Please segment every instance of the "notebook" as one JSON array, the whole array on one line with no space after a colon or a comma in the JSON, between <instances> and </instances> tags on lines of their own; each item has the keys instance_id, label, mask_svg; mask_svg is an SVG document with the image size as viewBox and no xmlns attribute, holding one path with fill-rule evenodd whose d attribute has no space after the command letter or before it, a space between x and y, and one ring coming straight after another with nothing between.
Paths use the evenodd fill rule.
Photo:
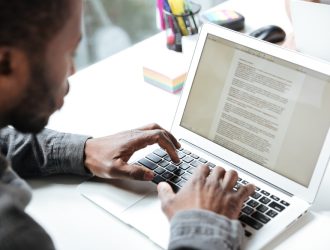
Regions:
<instances>
[{"instance_id":1,"label":"notebook","mask_svg":"<svg viewBox=\"0 0 330 250\"><path fill-rule=\"evenodd\" d=\"M294 30L296 47L301 52L321 58L325 60L330 61L330 52L329 48L330 40L330 30L329 26L330 22L330 1L328 4L322 3L317 3L299 0L291 0L290 5L292 19L292 23Z\"/></svg>"},{"instance_id":2,"label":"notebook","mask_svg":"<svg viewBox=\"0 0 330 250\"><path fill-rule=\"evenodd\" d=\"M157 175L154 182L158 182L165 179L176 189L180 189L198 164L208 164L211 169L216 165L238 171L240 178L235 187L253 182L257 187L255 194L251 196L242 209L240 218L245 230L244 249L260 249L306 213L313 202L327 166L330 152L330 138L328 133L330 122L330 64L230 30L211 24L203 24L173 123L171 131L180 141L182 148L178 152L182 163L175 165L161 149L153 147L141 152L132 160L153 169ZM166 248L169 240L169 223L161 210L155 184L151 182L108 180L90 180L78 186L81 194L113 215L136 229L161 247Z\"/></svg>"}]
</instances>

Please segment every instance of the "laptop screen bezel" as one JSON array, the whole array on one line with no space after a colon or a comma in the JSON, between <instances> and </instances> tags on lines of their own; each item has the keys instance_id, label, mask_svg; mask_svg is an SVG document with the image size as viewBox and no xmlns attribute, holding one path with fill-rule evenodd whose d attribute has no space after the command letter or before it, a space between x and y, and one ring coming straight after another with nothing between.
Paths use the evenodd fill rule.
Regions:
<instances>
[{"instance_id":1,"label":"laptop screen bezel","mask_svg":"<svg viewBox=\"0 0 330 250\"><path fill-rule=\"evenodd\" d=\"M243 157L185 128L180 125L183 114L195 76L200 58L208 35L214 35L230 41L262 52L296 64L309 69L328 75L330 71L330 64L324 61L319 60L301 54L248 36L222 27L210 24L204 24L200 32L185 84L181 96L175 117L173 122L171 131L178 137L186 140L201 148L205 149L212 154L244 170L257 177L310 203L314 200L323 176L325 172L330 154L330 138L329 129L308 187L302 185Z\"/></svg>"}]
</instances>

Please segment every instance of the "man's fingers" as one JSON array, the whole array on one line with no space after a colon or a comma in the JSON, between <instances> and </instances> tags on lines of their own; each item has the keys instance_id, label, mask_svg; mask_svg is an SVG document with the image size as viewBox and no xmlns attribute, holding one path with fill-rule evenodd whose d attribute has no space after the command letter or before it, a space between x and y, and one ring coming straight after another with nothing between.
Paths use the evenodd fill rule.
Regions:
<instances>
[{"instance_id":1,"label":"man's fingers","mask_svg":"<svg viewBox=\"0 0 330 250\"><path fill-rule=\"evenodd\" d=\"M154 173L149 169L143 166L138 165L134 164L128 164L120 160L117 164L109 169L109 173L112 178L120 178L131 179L140 180L151 181L154 177Z\"/></svg>"},{"instance_id":2,"label":"man's fingers","mask_svg":"<svg viewBox=\"0 0 330 250\"><path fill-rule=\"evenodd\" d=\"M176 147L167 135L168 134L162 134L158 137L158 141L157 142L161 148L165 149L166 151L169 155L173 162L178 162L180 161L180 157L179 159L176 149Z\"/></svg>"},{"instance_id":3,"label":"man's fingers","mask_svg":"<svg viewBox=\"0 0 330 250\"><path fill-rule=\"evenodd\" d=\"M176 149L182 148L181 147L181 145L177 140L169 131L165 130L168 136L171 140L174 145L175 145Z\"/></svg>"},{"instance_id":4,"label":"man's fingers","mask_svg":"<svg viewBox=\"0 0 330 250\"><path fill-rule=\"evenodd\" d=\"M208 178L208 182L212 184L218 184L218 185L220 184L220 180L222 180L226 172L224 168L216 166L217 167L214 167L211 173Z\"/></svg>"},{"instance_id":5,"label":"man's fingers","mask_svg":"<svg viewBox=\"0 0 330 250\"><path fill-rule=\"evenodd\" d=\"M236 194L241 202L243 203L247 198L255 192L255 186L252 184L246 184L248 185L241 186L236 193Z\"/></svg>"},{"instance_id":6,"label":"man's fingers","mask_svg":"<svg viewBox=\"0 0 330 250\"><path fill-rule=\"evenodd\" d=\"M172 134L168 131L163 128L157 124L155 123L151 123L153 124L150 124L143 126L139 128L136 129L141 130L161 130L165 132L171 141L178 150L181 146L180 144Z\"/></svg>"},{"instance_id":7,"label":"man's fingers","mask_svg":"<svg viewBox=\"0 0 330 250\"><path fill-rule=\"evenodd\" d=\"M179 162L180 160L177 154L176 149L180 148L181 146L171 133L170 133L162 128L157 124L150 124L145 126L138 129L131 131L136 131L134 136L136 136L134 140L132 140L134 145L134 151L136 151L145 147L152 144L156 143L168 153L171 158L174 162Z\"/></svg>"},{"instance_id":8,"label":"man's fingers","mask_svg":"<svg viewBox=\"0 0 330 250\"><path fill-rule=\"evenodd\" d=\"M236 171L232 170L230 170L225 173L222 184L224 191L231 191L235 185L238 179L238 175Z\"/></svg>"},{"instance_id":9,"label":"man's fingers","mask_svg":"<svg viewBox=\"0 0 330 250\"><path fill-rule=\"evenodd\" d=\"M192 181L196 183L196 184L200 184L204 185L207 177L209 176L210 170L208 166L204 164L198 167L197 168L194 173L192 178L190 178L190 181Z\"/></svg>"}]
</instances>

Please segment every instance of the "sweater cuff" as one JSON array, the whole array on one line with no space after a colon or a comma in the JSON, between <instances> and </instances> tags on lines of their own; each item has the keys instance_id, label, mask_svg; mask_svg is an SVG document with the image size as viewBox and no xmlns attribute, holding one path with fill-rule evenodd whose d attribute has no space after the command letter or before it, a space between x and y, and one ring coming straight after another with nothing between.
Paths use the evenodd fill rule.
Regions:
<instances>
[{"instance_id":1,"label":"sweater cuff","mask_svg":"<svg viewBox=\"0 0 330 250\"><path fill-rule=\"evenodd\" d=\"M61 162L58 162L56 172L60 173L64 173L75 174L85 176L92 176L91 172L85 167L84 162L84 154L85 144L87 140L92 137L81 135L72 134L66 133L61 133L54 143L53 150L54 154L53 155L53 161L58 161L59 158Z\"/></svg>"},{"instance_id":2,"label":"sweater cuff","mask_svg":"<svg viewBox=\"0 0 330 250\"><path fill-rule=\"evenodd\" d=\"M171 220L171 229L169 249L173 250L182 248L183 249L240 249L243 239L244 232L240 222L237 220L231 220L226 217L207 210L199 210L190 210L178 212Z\"/></svg>"}]
</instances>

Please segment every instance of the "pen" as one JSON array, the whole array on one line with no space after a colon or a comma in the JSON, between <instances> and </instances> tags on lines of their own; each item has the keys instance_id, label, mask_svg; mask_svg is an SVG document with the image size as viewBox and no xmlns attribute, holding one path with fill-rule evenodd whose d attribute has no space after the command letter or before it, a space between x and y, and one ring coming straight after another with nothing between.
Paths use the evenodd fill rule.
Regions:
<instances>
[{"instance_id":1,"label":"pen","mask_svg":"<svg viewBox=\"0 0 330 250\"><path fill-rule=\"evenodd\" d=\"M173 14L176 15L183 15L184 13L184 1L182 0L169 0L169 4ZM178 26L179 26L182 35L188 35L188 30L187 32L186 26L184 20L184 18L180 16L181 17L177 17Z\"/></svg>"},{"instance_id":2,"label":"pen","mask_svg":"<svg viewBox=\"0 0 330 250\"><path fill-rule=\"evenodd\" d=\"M163 5L163 0L157 0L157 8L159 13L160 25L162 30L166 29L165 28L165 23L163 9L164 3Z\"/></svg>"}]
</instances>

